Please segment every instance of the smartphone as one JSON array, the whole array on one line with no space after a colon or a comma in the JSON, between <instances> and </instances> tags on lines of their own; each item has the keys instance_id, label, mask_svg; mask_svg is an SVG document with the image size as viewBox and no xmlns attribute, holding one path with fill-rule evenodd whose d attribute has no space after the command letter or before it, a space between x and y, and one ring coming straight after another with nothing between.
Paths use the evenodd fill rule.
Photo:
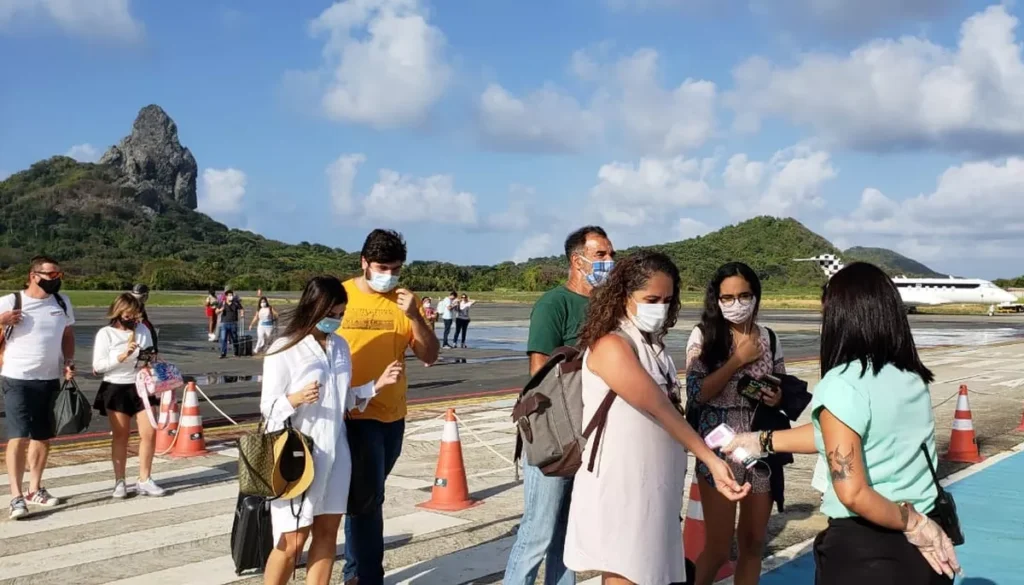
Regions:
<instances>
[{"instance_id":1,"label":"smartphone","mask_svg":"<svg viewBox=\"0 0 1024 585\"><path fill-rule=\"evenodd\" d=\"M152 361L155 357L156 353L154 349L150 347L150 348L141 349L138 356L137 361Z\"/></svg>"},{"instance_id":2,"label":"smartphone","mask_svg":"<svg viewBox=\"0 0 1024 585\"><path fill-rule=\"evenodd\" d=\"M738 389L740 394L752 400L760 401L762 397L762 390L771 389L771 385L764 381L755 379L746 375L740 382Z\"/></svg>"}]
</instances>

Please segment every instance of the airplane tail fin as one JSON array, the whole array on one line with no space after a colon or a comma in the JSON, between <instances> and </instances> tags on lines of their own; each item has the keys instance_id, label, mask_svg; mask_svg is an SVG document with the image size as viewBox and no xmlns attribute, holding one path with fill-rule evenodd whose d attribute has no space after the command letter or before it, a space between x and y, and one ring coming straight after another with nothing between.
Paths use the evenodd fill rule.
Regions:
<instances>
[{"instance_id":1,"label":"airplane tail fin","mask_svg":"<svg viewBox=\"0 0 1024 585\"><path fill-rule=\"evenodd\" d=\"M833 254L822 254L814 257L799 259L794 259L794 261L809 262L816 262L826 276L829 279L844 267L842 260L837 256Z\"/></svg>"}]
</instances>

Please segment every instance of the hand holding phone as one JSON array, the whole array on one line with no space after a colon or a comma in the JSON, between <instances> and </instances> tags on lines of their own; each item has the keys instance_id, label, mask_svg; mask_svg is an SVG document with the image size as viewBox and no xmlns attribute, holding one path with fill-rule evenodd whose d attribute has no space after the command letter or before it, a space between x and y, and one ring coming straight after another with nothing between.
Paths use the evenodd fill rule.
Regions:
<instances>
[{"instance_id":1,"label":"hand holding phone","mask_svg":"<svg viewBox=\"0 0 1024 585\"><path fill-rule=\"evenodd\" d=\"M732 442L736 435L735 431L729 426L723 423L717 427L705 437L705 441L709 448L714 449L720 449L728 445ZM730 459L745 466L746 468L750 468L757 463L758 459L746 450L740 446L728 455Z\"/></svg>"}]
</instances>

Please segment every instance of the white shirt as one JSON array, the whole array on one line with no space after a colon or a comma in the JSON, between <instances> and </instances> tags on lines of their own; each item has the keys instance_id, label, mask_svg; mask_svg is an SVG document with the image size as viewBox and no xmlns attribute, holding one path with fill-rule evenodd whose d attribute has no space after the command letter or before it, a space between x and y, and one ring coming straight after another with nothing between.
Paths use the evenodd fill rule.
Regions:
<instances>
[{"instance_id":1,"label":"white shirt","mask_svg":"<svg viewBox=\"0 0 1024 585\"><path fill-rule=\"evenodd\" d=\"M4 377L23 380L59 380L63 374L63 363L62 342L65 329L75 323L73 308L66 295L60 295L67 308L67 315L60 307L52 294L43 299L36 299L19 292L21 296L22 321L13 327L11 338L6 341L2 368L0 374ZM14 309L14 293L0 297L0 314Z\"/></svg>"},{"instance_id":2,"label":"white shirt","mask_svg":"<svg viewBox=\"0 0 1024 585\"><path fill-rule=\"evenodd\" d=\"M138 324L135 330L135 341L139 347L123 362L119 362L118 357L125 351L132 332L109 326L101 328L97 333L93 349L93 370L97 373L103 375L103 381L119 384L130 384L135 382L136 376L136 362L141 349L152 347L152 336L148 328L142 324Z\"/></svg>"},{"instance_id":3,"label":"white shirt","mask_svg":"<svg viewBox=\"0 0 1024 585\"><path fill-rule=\"evenodd\" d=\"M438 310L441 314L442 320L453 320L453 301L448 297L446 297L440 301L438 306Z\"/></svg>"}]
</instances>

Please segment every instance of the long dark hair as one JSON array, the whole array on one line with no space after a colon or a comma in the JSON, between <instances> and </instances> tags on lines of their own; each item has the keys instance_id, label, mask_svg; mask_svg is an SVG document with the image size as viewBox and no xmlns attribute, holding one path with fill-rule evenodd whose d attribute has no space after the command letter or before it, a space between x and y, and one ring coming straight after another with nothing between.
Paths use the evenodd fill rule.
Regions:
<instances>
[{"instance_id":1,"label":"long dark hair","mask_svg":"<svg viewBox=\"0 0 1024 585\"><path fill-rule=\"evenodd\" d=\"M327 316L335 305L348 302L347 294L342 284L335 276L317 276L309 280L305 286L299 301L295 308L289 311L287 324L280 337L286 340L285 344L267 355L281 353L296 345L315 330L316 326L323 318Z\"/></svg>"},{"instance_id":2,"label":"long dark hair","mask_svg":"<svg viewBox=\"0 0 1024 585\"><path fill-rule=\"evenodd\" d=\"M579 335L578 346L585 349L591 347L604 336L618 329L621 321L627 317L626 306L627 300L633 292L643 289L652 275L663 272L672 279L674 292L670 301L667 318L661 330L654 336L659 342L675 324L679 310L680 277L678 268L668 256L659 252L642 250L628 256L615 264L605 283L595 288L591 295L585 322Z\"/></svg>"},{"instance_id":3,"label":"long dark hair","mask_svg":"<svg viewBox=\"0 0 1024 585\"><path fill-rule=\"evenodd\" d=\"M918 374L926 384L934 380L933 374L920 360L903 303L897 288L889 277L880 269L872 264L857 262L847 266L831 277L824 290L822 298L822 329L820 347L820 365L822 377L833 368L856 361L860 361L862 377L870 365L875 376L889 363L900 370Z\"/></svg>"},{"instance_id":4,"label":"long dark hair","mask_svg":"<svg viewBox=\"0 0 1024 585\"><path fill-rule=\"evenodd\" d=\"M736 276L743 278L750 286L752 293L755 297L755 305L752 320L758 315L762 293L761 282L754 270L742 262L729 262L719 267L706 288L704 306L699 327L703 336L703 343L699 359L706 368L714 370L727 361L732 347L732 336L730 323L723 315L719 305L720 287L725 279Z\"/></svg>"}]
</instances>

